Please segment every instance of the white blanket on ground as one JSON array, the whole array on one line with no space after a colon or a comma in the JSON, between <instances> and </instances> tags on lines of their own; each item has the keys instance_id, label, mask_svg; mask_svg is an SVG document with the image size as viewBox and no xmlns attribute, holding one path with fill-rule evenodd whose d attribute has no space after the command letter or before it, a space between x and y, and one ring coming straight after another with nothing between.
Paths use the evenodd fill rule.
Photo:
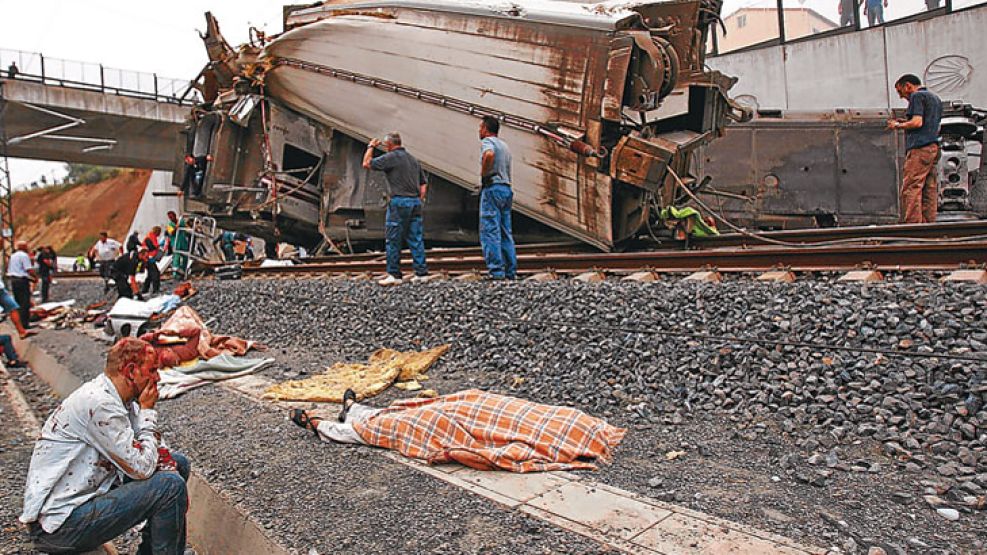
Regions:
<instances>
[{"instance_id":1,"label":"white blanket on ground","mask_svg":"<svg viewBox=\"0 0 987 555\"><path fill-rule=\"evenodd\" d=\"M273 362L274 358L255 358L239 357L226 354L222 354L211 359L197 362L194 366L169 368L160 371L160 379L158 386L160 399L169 399L177 397L187 391L213 382L237 378L253 373Z\"/></svg>"},{"instance_id":2,"label":"white blanket on ground","mask_svg":"<svg viewBox=\"0 0 987 555\"><path fill-rule=\"evenodd\" d=\"M109 312L109 317L120 317L118 316L146 319L157 313L166 312L177 307L182 299L175 294L159 295L146 301L140 301L124 297L118 299Z\"/></svg>"}]
</instances>

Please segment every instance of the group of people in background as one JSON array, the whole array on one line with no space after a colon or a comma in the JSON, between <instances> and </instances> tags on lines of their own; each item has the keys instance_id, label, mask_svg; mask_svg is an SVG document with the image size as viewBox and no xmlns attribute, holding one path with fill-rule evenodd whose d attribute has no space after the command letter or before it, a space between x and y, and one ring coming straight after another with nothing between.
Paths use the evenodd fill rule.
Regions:
<instances>
[{"instance_id":1,"label":"group of people in background","mask_svg":"<svg viewBox=\"0 0 987 555\"><path fill-rule=\"evenodd\" d=\"M100 238L89 251L88 257L106 283L104 292L109 291L112 282L120 297L141 298L145 294L158 294L161 288L161 269L158 264L167 256L172 256L171 269L183 278L187 270L188 252L191 242L188 222L174 211L168 211L165 226L153 226L143 238L138 231L134 230L123 245L105 232L100 233ZM242 233L223 231L214 241L227 261L254 259L252 250L250 238ZM137 286L136 275L142 270L146 272L146 277L141 287Z\"/></svg>"},{"instance_id":2,"label":"group of people in background","mask_svg":"<svg viewBox=\"0 0 987 555\"><path fill-rule=\"evenodd\" d=\"M141 239L138 232L134 231L127 240L126 247L116 240L109 237L106 232L100 232L100 238L90 250L89 257L94 260L100 275L104 280L104 292L109 291L111 280L116 288L119 297L134 298L135 294L139 298L144 294L158 294L161 288L161 273L158 264L165 255L173 252L174 227L177 222L177 215L172 211L168 211L169 232L164 233L161 226L155 226ZM141 269L147 273L142 287L138 288L136 281L136 275Z\"/></svg>"},{"instance_id":3,"label":"group of people in background","mask_svg":"<svg viewBox=\"0 0 987 555\"><path fill-rule=\"evenodd\" d=\"M37 282L39 277L35 270L28 243L24 241L18 241L15 245L16 249L8 262L6 276L11 285L12 293L8 291L5 284L0 279L0 306L5 314L9 317L19 336L22 340L37 333L29 329L30 323L31 289L33 284ZM25 365L16 352L12 337L6 334L0 334L0 345L8 366L16 367Z\"/></svg>"},{"instance_id":4,"label":"group of people in background","mask_svg":"<svg viewBox=\"0 0 987 555\"><path fill-rule=\"evenodd\" d=\"M423 217L422 213L428 190L427 177L418 160L404 148L400 134L392 131L381 141L375 138L369 142L362 163L364 168L383 172L386 178L389 198L385 218L386 264L387 276L377 283L384 286L395 285L404 282L400 266L400 252L406 244L411 252L414 275L411 282L425 280L428 274L425 251ZM499 138L500 122L496 117L485 116L479 125L480 151L480 188L479 235L482 250L490 280L516 279L517 263L511 217L513 194L511 186L511 153L507 144ZM374 157L375 150L379 147L386 151L383 155Z\"/></svg>"},{"instance_id":5,"label":"group of people in background","mask_svg":"<svg viewBox=\"0 0 987 555\"><path fill-rule=\"evenodd\" d=\"M837 11L840 16L840 26L845 27L853 25L853 13L862 6L862 15L866 18L868 27L872 27L885 24L885 19L884 10L888 8L889 4L889 0L838 0ZM923 0L928 11L936 10L942 7L942 0ZM901 8L907 10L905 14L898 14L897 18L903 15L912 15L913 7Z\"/></svg>"}]
</instances>

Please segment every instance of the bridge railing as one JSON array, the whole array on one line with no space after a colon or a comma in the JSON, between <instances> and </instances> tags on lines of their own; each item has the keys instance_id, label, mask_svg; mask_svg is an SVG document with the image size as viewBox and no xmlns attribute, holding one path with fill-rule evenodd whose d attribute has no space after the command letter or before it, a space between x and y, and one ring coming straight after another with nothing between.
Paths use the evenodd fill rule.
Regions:
<instances>
[{"instance_id":1,"label":"bridge railing","mask_svg":"<svg viewBox=\"0 0 987 555\"><path fill-rule=\"evenodd\" d=\"M40 53L6 49L0 49L0 76L10 79L12 72L14 78L51 85L97 91L107 94L149 99L161 102L180 104L192 104L201 100L199 92L191 86L191 81L160 76L155 73L142 72L106 67L101 64L48 57ZM16 73L10 71L11 64L16 64Z\"/></svg>"}]
</instances>

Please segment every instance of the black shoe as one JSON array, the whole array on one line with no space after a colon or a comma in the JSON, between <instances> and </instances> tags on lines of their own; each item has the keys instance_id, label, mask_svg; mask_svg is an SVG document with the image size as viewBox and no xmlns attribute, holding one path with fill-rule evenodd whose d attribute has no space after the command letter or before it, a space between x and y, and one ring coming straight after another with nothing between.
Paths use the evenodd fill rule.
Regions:
<instances>
[{"instance_id":1,"label":"black shoe","mask_svg":"<svg viewBox=\"0 0 987 555\"><path fill-rule=\"evenodd\" d=\"M347 414L352 405L356 403L356 392L352 389L348 389L344 392L341 412L338 417L338 421L341 423L345 422Z\"/></svg>"},{"instance_id":2,"label":"black shoe","mask_svg":"<svg viewBox=\"0 0 987 555\"><path fill-rule=\"evenodd\" d=\"M292 409L289 413L290 420L299 426L305 429L310 430L318 437L317 425L312 418L305 410L299 409Z\"/></svg>"}]
</instances>

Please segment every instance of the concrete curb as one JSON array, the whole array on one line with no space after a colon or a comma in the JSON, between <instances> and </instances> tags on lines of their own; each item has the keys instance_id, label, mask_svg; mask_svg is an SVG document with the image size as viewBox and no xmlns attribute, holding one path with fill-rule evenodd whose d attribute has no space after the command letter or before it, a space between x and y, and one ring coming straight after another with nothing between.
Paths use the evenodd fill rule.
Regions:
<instances>
[{"instance_id":1,"label":"concrete curb","mask_svg":"<svg viewBox=\"0 0 987 555\"><path fill-rule=\"evenodd\" d=\"M257 524L226 499L204 479L193 470L188 485L190 508L187 516L189 541L200 555L288 555L289 551L266 536ZM41 348L25 340L15 339L15 346L21 358L29 362L34 373L51 387L62 399L82 385L83 381Z\"/></svg>"},{"instance_id":2,"label":"concrete curb","mask_svg":"<svg viewBox=\"0 0 987 555\"><path fill-rule=\"evenodd\" d=\"M4 366L0 363L0 379L3 383L3 387L17 419L21 422L22 429L26 436L33 439L37 437L42 424L39 418L30 406L22 392Z\"/></svg>"},{"instance_id":3,"label":"concrete curb","mask_svg":"<svg viewBox=\"0 0 987 555\"><path fill-rule=\"evenodd\" d=\"M83 381L63 366L52 356L39 347L26 340L19 339L16 332L11 334L16 349L21 359L30 362L32 372L46 382L59 397L64 398L81 386Z\"/></svg>"}]
</instances>

